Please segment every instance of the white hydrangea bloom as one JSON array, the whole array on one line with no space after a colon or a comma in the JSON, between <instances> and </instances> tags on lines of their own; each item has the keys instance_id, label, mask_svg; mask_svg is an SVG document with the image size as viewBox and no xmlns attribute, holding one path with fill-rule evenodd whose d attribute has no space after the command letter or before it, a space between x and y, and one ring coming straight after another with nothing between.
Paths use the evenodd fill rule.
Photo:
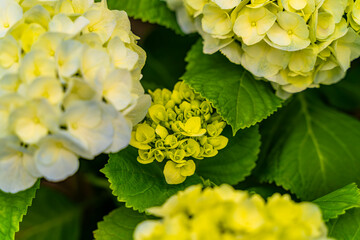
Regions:
<instances>
[{"instance_id":1,"label":"white hydrangea bloom","mask_svg":"<svg viewBox=\"0 0 360 240\"><path fill-rule=\"evenodd\" d=\"M318 87L322 84L332 84L341 80L350 66L351 61L360 56L359 46L360 38L360 0L208 0L166 0L170 9L176 12L178 23L185 33L196 31L203 37L203 53L212 54L218 51L222 53L232 62L243 66L258 78L271 82L279 97L286 98L293 93L303 91L308 88Z\"/></svg>"},{"instance_id":2,"label":"white hydrangea bloom","mask_svg":"<svg viewBox=\"0 0 360 240\"><path fill-rule=\"evenodd\" d=\"M151 97L145 94L140 82L141 70L144 65L146 56L144 51L137 45L137 38L131 31L129 19L125 11L109 10L105 0L96 3L92 0L68 0L34 1L0 0L0 143L2 147L0 151L0 190L13 193L24 190L32 186L38 178L43 177L50 181L61 181L74 174L79 169L79 158L92 159L99 154L117 152L126 147L130 142L132 127L144 118L151 103Z\"/></svg>"}]
</instances>

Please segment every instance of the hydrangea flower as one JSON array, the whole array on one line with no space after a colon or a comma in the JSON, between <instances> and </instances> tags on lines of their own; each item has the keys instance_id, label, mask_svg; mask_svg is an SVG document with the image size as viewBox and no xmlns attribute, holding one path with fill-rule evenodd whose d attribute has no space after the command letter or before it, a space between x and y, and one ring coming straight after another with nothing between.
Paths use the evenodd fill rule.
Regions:
<instances>
[{"instance_id":1,"label":"hydrangea flower","mask_svg":"<svg viewBox=\"0 0 360 240\"><path fill-rule=\"evenodd\" d=\"M137 240L183 239L181 240L196 239L264 239L281 240L286 239L309 240L331 240L327 236L327 228L322 218L321 212L317 205L309 202L304 202L296 203L292 201L289 195L281 195L277 193L267 199L267 202L260 196L256 194L250 196L246 191L234 190L230 185L222 185L218 187L202 189L200 185L192 186L181 192L171 197L161 206L148 209L148 212L160 218L159 220L147 220L139 224L136 228L134 234L134 239Z\"/></svg>"},{"instance_id":2,"label":"hydrangea flower","mask_svg":"<svg viewBox=\"0 0 360 240\"><path fill-rule=\"evenodd\" d=\"M31 187L37 179L43 177L50 181L61 181L74 174L79 168L79 158L92 159L100 153L116 152L129 145L132 127L144 118L151 103L151 97L145 94L140 82L142 68L145 61L145 53L137 44L138 38L131 32L129 19L125 11L109 10L105 0L96 3L92 0L58 0L48 1L0 0L0 140L1 144L0 157L0 187L2 191L14 193Z\"/></svg>"},{"instance_id":3,"label":"hydrangea flower","mask_svg":"<svg viewBox=\"0 0 360 240\"><path fill-rule=\"evenodd\" d=\"M175 11L180 26L185 33L198 32L203 38L203 53L210 54L220 51L233 63L240 64L248 70L257 78L269 81L277 91L277 95L282 98L286 98L293 93L300 92L308 88L319 87L321 83L328 85L340 81L345 75L352 61L360 56L360 4L360 0L207 0L166 0L169 8Z\"/></svg>"},{"instance_id":4,"label":"hydrangea flower","mask_svg":"<svg viewBox=\"0 0 360 240\"><path fill-rule=\"evenodd\" d=\"M130 144L134 147L138 149L138 162L145 164L149 164L155 162L162 163L165 179L168 184L179 184L185 181L187 177L194 174L196 167L195 161L200 160L217 155L218 151L227 146L228 139L221 134L226 124L213 108L211 103L197 94L184 82L178 82L175 86L172 92L166 89L158 89L150 93L153 102L144 121L134 127Z\"/></svg>"}]
</instances>

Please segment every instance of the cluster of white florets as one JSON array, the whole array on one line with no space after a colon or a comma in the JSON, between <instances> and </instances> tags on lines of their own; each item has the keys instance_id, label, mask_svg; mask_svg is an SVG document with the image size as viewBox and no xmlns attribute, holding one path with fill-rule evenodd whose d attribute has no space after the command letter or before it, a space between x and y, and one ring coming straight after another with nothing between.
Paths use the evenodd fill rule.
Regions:
<instances>
[{"instance_id":1,"label":"cluster of white florets","mask_svg":"<svg viewBox=\"0 0 360 240\"><path fill-rule=\"evenodd\" d=\"M347 70L350 66L351 61L360 56L360 37L357 33L360 29L360 0L239 0L166 0L170 8L176 12L178 21L184 32L188 33L196 31L200 33L204 40L204 53L212 54L220 50L230 61L243 66L252 73L255 77L268 80L272 83L279 96L285 98L292 93L299 92L311 87L317 87L321 84L332 84L337 82L345 76Z\"/></svg>"},{"instance_id":2,"label":"cluster of white florets","mask_svg":"<svg viewBox=\"0 0 360 240\"><path fill-rule=\"evenodd\" d=\"M50 1L32 0L0 0L0 167L0 190L13 193L31 187L39 177L43 177L51 181L60 181L75 173L79 166L79 158L92 159L100 153L116 152L127 146L130 140L132 127L143 119L151 102L150 96L144 94L144 90L140 84L141 72L146 57L144 51L136 45L137 37L131 32L129 19L125 11L109 10L105 0L99 3L89 0L54 0Z\"/></svg>"}]
</instances>

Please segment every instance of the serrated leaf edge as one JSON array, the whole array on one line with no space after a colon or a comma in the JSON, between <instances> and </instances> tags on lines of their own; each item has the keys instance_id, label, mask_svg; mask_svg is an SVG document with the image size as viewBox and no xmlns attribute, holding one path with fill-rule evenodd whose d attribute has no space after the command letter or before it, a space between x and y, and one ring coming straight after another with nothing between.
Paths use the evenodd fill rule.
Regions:
<instances>
[{"instance_id":1,"label":"serrated leaf edge","mask_svg":"<svg viewBox=\"0 0 360 240\"><path fill-rule=\"evenodd\" d=\"M20 229L20 224L23 220L24 217L28 212L29 207L31 207L33 203L34 198L35 199L37 191L40 189L40 179L32 186L36 188L35 189L34 194L33 194L31 199L28 201L24 210L25 211L22 211L19 221L19 222L15 230L15 233L19 231ZM11 230L10 228L9 230Z\"/></svg>"},{"instance_id":2,"label":"serrated leaf edge","mask_svg":"<svg viewBox=\"0 0 360 240\"><path fill-rule=\"evenodd\" d=\"M228 119L224 117L224 116L220 110L216 107L215 106L214 102L205 97L192 86L184 76L185 74L179 78L189 85L194 92L198 94L203 98L210 102L214 107L219 114L227 124L227 125L231 126L233 134L234 137L239 130L249 128L256 125L257 124L270 117L271 116L280 109L281 109L283 105L281 101L274 110L270 112L269 113L266 117L265 115L262 119L257 120L251 124L249 124L245 126L237 128L233 126L230 124ZM198 42L196 42L189 51L186 56L185 61L188 63L186 67L186 71L188 70L188 66L190 62L190 55L192 50ZM246 71L248 70L243 69Z\"/></svg>"},{"instance_id":3,"label":"serrated leaf edge","mask_svg":"<svg viewBox=\"0 0 360 240\"><path fill-rule=\"evenodd\" d=\"M354 208L359 208L360 206L360 204L356 203L353 204L358 206L349 207L345 209L344 209L339 213L335 216L333 217L331 217L324 221L326 222L330 221L330 220L339 218L340 216L345 214L346 212L347 211ZM339 190L348 186L353 186L357 189L357 193L360 198L360 189L359 189L357 184L356 183L352 183L347 185L346 185L343 187L333 191L329 193L329 194L335 191ZM316 204L316 202L315 201L322 198L323 197L327 195L327 194L323 196L314 200L313 202Z\"/></svg>"},{"instance_id":4,"label":"serrated leaf edge","mask_svg":"<svg viewBox=\"0 0 360 240\"><path fill-rule=\"evenodd\" d=\"M111 191L113 196L116 196L118 201L121 202L125 203L125 205L126 207L134 210L139 212L140 213L144 213L145 211L146 210L141 210L135 207L130 205L127 201L117 194L115 193L116 189L115 189L116 187L114 183L112 181L107 174L107 168L109 164L108 162L100 171L100 172L104 174L110 184L110 186L109 186L112 191Z\"/></svg>"},{"instance_id":5,"label":"serrated leaf edge","mask_svg":"<svg viewBox=\"0 0 360 240\"><path fill-rule=\"evenodd\" d=\"M116 191L115 186L115 185L110 179L107 174L106 168L110 164L108 163L99 171L104 174L110 184L110 186L109 186L112 191L112 194L118 198L116 199L120 202L123 202L127 208L129 208L139 212L140 213L147 213L146 210L147 209L141 210L141 209L134 206L128 203L128 201L114 192ZM198 175L196 174L192 175L194 176ZM199 177L200 179L200 176Z\"/></svg>"}]
</instances>

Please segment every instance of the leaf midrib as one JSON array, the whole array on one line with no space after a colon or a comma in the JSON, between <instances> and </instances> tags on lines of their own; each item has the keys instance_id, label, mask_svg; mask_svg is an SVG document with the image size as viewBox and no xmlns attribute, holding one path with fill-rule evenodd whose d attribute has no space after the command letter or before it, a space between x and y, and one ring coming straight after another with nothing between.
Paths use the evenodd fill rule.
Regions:
<instances>
[{"instance_id":1,"label":"leaf midrib","mask_svg":"<svg viewBox=\"0 0 360 240\"><path fill-rule=\"evenodd\" d=\"M325 168L325 162L324 164L325 159L323 155L318 142L312 128L312 120L310 114L308 110L308 106L306 100L304 96L300 94L299 97L301 107L301 111L303 112L305 119L306 125L308 130L307 133L310 137L313 143L319 159L321 173L323 177L324 181L326 181Z\"/></svg>"}]
</instances>

